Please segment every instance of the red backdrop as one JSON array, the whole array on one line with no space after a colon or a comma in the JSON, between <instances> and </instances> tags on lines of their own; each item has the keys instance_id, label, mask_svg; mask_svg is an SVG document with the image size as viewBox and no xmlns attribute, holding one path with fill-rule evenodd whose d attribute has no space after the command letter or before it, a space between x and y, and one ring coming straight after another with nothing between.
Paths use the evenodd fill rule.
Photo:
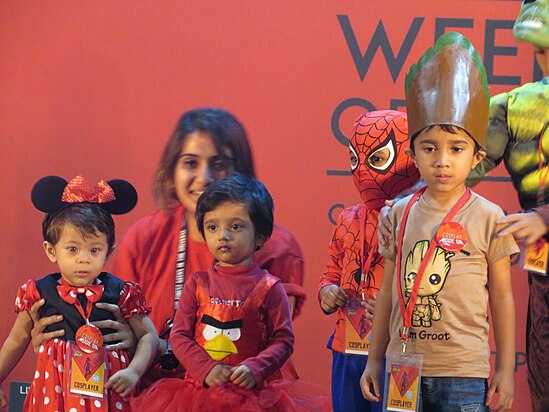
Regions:
<instances>
[{"instance_id":1,"label":"red backdrop","mask_svg":"<svg viewBox=\"0 0 549 412\"><path fill-rule=\"evenodd\" d=\"M30 205L29 190L42 175L54 174L69 178L81 173L90 181L120 177L132 180L141 195L138 207L130 214L116 219L119 240L132 222L155 208L150 193L152 174L162 148L182 111L198 106L213 105L230 109L245 124L252 141L259 177L268 185L276 202L276 221L292 230L301 243L306 258L306 286L309 296L302 316L296 322L296 362L303 378L329 388L331 356L324 346L336 319L322 314L315 299L318 279L323 270L334 220L342 207L360 201L349 174L346 138L355 117L366 109L403 108L405 73L442 31L459 30L471 39L485 60L492 94L508 90L536 77L532 47L513 41L511 28L521 1L445 0L394 0L386 2L340 0L237 2L154 0L49 1L3 0L0 5L0 120L2 185L0 189L1 254L0 261L0 339L5 339L14 320L13 301L18 285L30 277L37 278L54 270L41 249L40 214ZM530 410L526 379L524 332L527 298L526 275L515 266L513 283L517 305L517 360L515 410ZM515 192L508 181L483 182L477 190L509 211L519 210ZM31 380L35 357L30 349L8 380ZM498 167L493 176L506 176L504 169Z\"/></svg>"}]
</instances>

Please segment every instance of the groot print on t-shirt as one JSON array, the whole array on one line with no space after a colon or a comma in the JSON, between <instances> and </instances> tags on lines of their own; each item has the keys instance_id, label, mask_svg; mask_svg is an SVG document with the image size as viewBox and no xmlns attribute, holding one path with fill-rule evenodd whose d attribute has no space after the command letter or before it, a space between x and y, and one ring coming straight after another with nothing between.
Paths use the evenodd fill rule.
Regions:
<instances>
[{"instance_id":1,"label":"groot print on t-shirt","mask_svg":"<svg viewBox=\"0 0 549 412\"><path fill-rule=\"evenodd\" d=\"M440 247L436 246L434 252L426 266L425 271L421 279L412 316L412 326L417 327L430 327L433 321L439 321L442 316L441 305L437 300L438 293L442 290L451 267L450 259L455 253L446 251ZM409 300L419 268L429 247L429 241L423 240L417 242L406 258L404 277L404 297Z\"/></svg>"}]
</instances>

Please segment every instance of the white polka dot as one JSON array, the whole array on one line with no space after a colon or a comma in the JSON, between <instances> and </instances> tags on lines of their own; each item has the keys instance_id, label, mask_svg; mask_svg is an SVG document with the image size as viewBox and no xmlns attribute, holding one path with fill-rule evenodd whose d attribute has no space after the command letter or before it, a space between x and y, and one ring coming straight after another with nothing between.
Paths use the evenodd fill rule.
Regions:
<instances>
[{"instance_id":1,"label":"white polka dot","mask_svg":"<svg viewBox=\"0 0 549 412\"><path fill-rule=\"evenodd\" d=\"M52 347L48 348L48 353L47 351L48 356L51 356L52 348L50 348Z\"/></svg>"},{"instance_id":2,"label":"white polka dot","mask_svg":"<svg viewBox=\"0 0 549 412\"><path fill-rule=\"evenodd\" d=\"M118 353L115 351L112 352L113 357L118 359L119 357Z\"/></svg>"},{"instance_id":3,"label":"white polka dot","mask_svg":"<svg viewBox=\"0 0 549 412\"><path fill-rule=\"evenodd\" d=\"M38 379L40 376L40 374L38 370L36 370L34 376L35 379Z\"/></svg>"},{"instance_id":4,"label":"white polka dot","mask_svg":"<svg viewBox=\"0 0 549 412\"><path fill-rule=\"evenodd\" d=\"M48 405L50 401L49 397L45 397L44 400L44 405Z\"/></svg>"},{"instance_id":5,"label":"white polka dot","mask_svg":"<svg viewBox=\"0 0 549 412\"><path fill-rule=\"evenodd\" d=\"M126 360L124 356L122 355L121 354L121 358L120 358L122 363L126 363Z\"/></svg>"},{"instance_id":6,"label":"white polka dot","mask_svg":"<svg viewBox=\"0 0 549 412\"><path fill-rule=\"evenodd\" d=\"M42 353L44 350L44 346L42 345L40 345L39 349L39 353Z\"/></svg>"},{"instance_id":7,"label":"white polka dot","mask_svg":"<svg viewBox=\"0 0 549 412\"><path fill-rule=\"evenodd\" d=\"M42 390L42 391L45 396L46 392L46 387L43 387Z\"/></svg>"},{"instance_id":8,"label":"white polka dot","mask_svg":"<svg viewBox=\"0 0 549 412\"><path fill-rule=\"evenodd\" d=\"M55 388L55 392L60 394L62 391L62 389L60 385L56 385Z\"/></svg>"},{"instance_id":9,"label":"white polka dot","mask_svg":"<svg viewBox=\"0 0 549 412\"><path fill-rule=\"evenodd\" d=\"M72 408L68 411L71 412L77 412L77 409L76 408ZM85 405L84 404L83 400L79 401L81 402L81 405Z\"/></svg>"},{"instance_id":10,"label":"white polka dot","mask_svg":"<svg viewBox=\"0 0 549 412\"><path fill-rule=\"evenodd\" d=\"M64 369L62 364L59 364L58 367L57 366L59 372L61 373L65 370Z\"/></svg>"},{"instance_id":11,"label":"white polka dot","mask_svg":"<svg viewBox=\"0 0 549 412\"><path fill-rule=\"evenodd\" d=\"M35 404L36 403L36 399L34 396L32 399L32 403Z\"/></svg>"},{"instance_id":12,"label":"white polka dot","mask_svg":"<svg viewBox=\"0 0 549 412\"><path fill-rule=\"evenodd\" d=\"M54 341L54 343L58 343L59 339L57 338L55 338Z\"/></svg>"},{"instance_id":13,"label":"white polka dot","mask_svg":"<svg viewBox=\"0 0 549 412\"><path fill-rule=\"evenodd\" d=\"M53 362L53 365L56 369L58 367L58 363L55 359Z\"/></svg>"},{"instance_id":14,"label":"white polka dot","mask_svg":"<svg viewBox=\"0 0 549 412\"><path fill-rule=\"evenodd\" d=\"M20 304L20 298L18 297L16 297L15 304L17 306L21 305Z\"/></svg>"},{"instance_id":15,"label":"white polka dot","mask_svg":"<svg viewBox=\"0 0 549 412\"><path fill-rule=\"evenodd\" d=\"M84 399L80 399L80 405L83 406L85 405L85 400Z\"/></svg>"},{"instance_id":16,"label":"white polka dot","mask_svg":"<svg viewBox=\"0 0 549 412\"><path fill-rule=\"evenodd\" d=\"M122 404L121 402L116 402L115 406L116 406L117 409L122 410L123 405Z\"/></svg>"},{"instance_id":17,"label":"white polka dot","mask_svg":"<svg viewBox=\"0 0 549 412\"><path fill-rule=\"evenodd\" d=\"M101 402L97 400L94 401L94 405L96 408L100 408L101 406Z\"/></svg>"},{"instance_id":18,"label":"white polka dot","mask_svg":"<svg viewBox=\"0 0 549 412\"><path fill-rule=\"evenodd\" d=\"M22 285L22 290L25 291L27 290L27 284L26 283Z\"/></svg>"},{"instance_id":19,"label":"white polka dot","mask_svg":"<svg viewBox=\"0 0 549 412\"><path fill-rule=\"evenodd\" d=\"M49 373L47 370L45 373L45 379L48 379L49 377Z\"/></svg>"}]
</instances>

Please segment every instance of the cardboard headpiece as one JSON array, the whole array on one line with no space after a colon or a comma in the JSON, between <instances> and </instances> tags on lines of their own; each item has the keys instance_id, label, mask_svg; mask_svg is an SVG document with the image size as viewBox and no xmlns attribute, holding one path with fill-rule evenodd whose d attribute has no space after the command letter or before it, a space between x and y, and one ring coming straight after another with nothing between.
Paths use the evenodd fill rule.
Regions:
<instances>
[{"instance_id":1,"label":"cardboard headpiece","mask_svg":"<svg viewBox=\"0 0 549 412\"><path fill-rule=\"evenodd\" d=\"M428 49L416 64L412 65L405 79L406 98L409 132L411 138L428 126L445 124L459 127L465 130L482 148L486 148L486 137L490 96L488 90L486 72L480 56L468 39L456 32L448 32L438 38L434 46Z\"/></svg>"},{"instance_id":2,"label":"cardboard headpiece","mask_svg":"<svg viewBox=\"0 0 549 412\"><path fill-rule=\"evenodd\" d=\"M83 177L77 176L69 182L62 178L57 176L47 176L38 180L33 187L31 193L31 199L34 206L39 210L47 214L51 214L56 212L71 204L80 203L94 203L98 204L111 214L124 214L132 210L136 204L138 196L134 187L128 182L124 180L116 179L106 182L102 180L91 189Z\"/></svg>"}]
</instances>

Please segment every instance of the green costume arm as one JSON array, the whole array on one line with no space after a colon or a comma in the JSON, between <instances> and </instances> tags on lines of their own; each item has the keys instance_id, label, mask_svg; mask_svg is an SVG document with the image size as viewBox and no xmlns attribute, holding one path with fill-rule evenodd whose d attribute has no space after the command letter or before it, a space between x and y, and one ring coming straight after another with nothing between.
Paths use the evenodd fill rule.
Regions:
<instances>
[{"instance_id":1,"label":"green costume arm","mask_svg":"<svg viewBox=\"0 0 549 412\"><path fill-rule=\"evenodd\" d=\"M467 184L470 188L478 183L497 166L501 163L509 141L509 133L507 123L507 116L508 94L502 93L491 98L489 114L489 122L486 143L486 149L487 155L476 168L472 170L467 179Z\"/></svg>"}]
</instances>

